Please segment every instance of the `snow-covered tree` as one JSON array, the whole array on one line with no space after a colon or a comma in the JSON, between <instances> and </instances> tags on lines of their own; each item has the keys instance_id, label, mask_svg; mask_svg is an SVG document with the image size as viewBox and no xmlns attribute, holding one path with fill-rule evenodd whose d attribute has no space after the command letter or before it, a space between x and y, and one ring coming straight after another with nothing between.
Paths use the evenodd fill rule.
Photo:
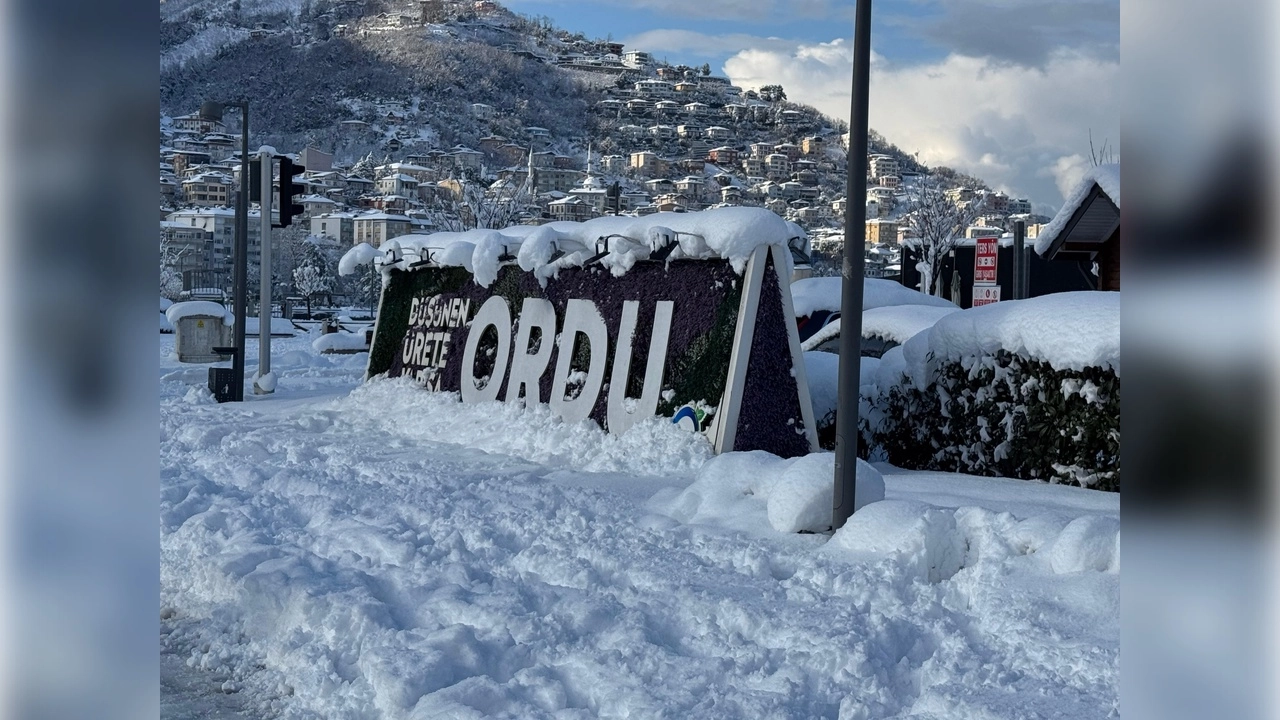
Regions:
<instances>
[{"instance_id":1,"label":"snow-covered tree","mask_svg":"<svg viewBox=\"0 0 1280 720\"><path fill-rule=\"evenodd\" d=\"M354 274L345 278L353 292L356 302L369 308L372 312L376 312L382 288L382 280L381 275L371 263L368 268L361 268Z\"/></svg>"},{"instance_id":2,"label":"snow-covered tree","mask_svg":"<svg viewBox=\"0 0 1280 720\"><path fill-rule=\"evenodd\" d=\"M372 180L374 176L377 165L370 152L352 165L352 166L349 174Z\"/></svg>"},{"instance_id":3,"label":"snow-covered tree","mask_svg":"<svg viewBox=\"0 0 1280 720\"><path fill-rule=\"evenodd\" d=\"M163 231L160 235L160 296L172 301L178 300L183 289L182 274L180 268L183 257L190 249L178 247L168 241Z\"/></svg>"},{"instance_id":4,"label":"snow-covered tree","mask_svg":"<svg viewBox=\"0 0 1280 720\"><path fill-rule=\"evenodd\" d=\"M308 241L301 243L301 256L292 274L295 288L298 293L307 299L308 315L311 315L311 302L317 295L332 292L336 284L336 277L330 260L323 248L313 242Z\"/></svg>"},{"instance_id":5,"label":"snow-covered tree","mask_svg":"<svg viewBox=\"0 0 1280 720\"><path fill-rule=\"evenodd\" d=\"M787 96L782 86L776 84L762 86L759 90L759 97L766 102L781 102L787 100Z\"/></svg>"},{"instance_id":6,"label":"snow-covered tree","mask_svg":"<svg viewBox=\"0 0 1280 720\"><path fill-rule=\"evenodd\" d=\"M910 209L903 217L912 238L909 243L917 250L919 259L917 268L921 276L920 291L942 297L941 282L942 265L977 215L977 210L973 203L956 204L947 196L945 187L939 179L932 176L923 176L916 186L914 199L910 204Z\"/></svg>"}]
</instances>

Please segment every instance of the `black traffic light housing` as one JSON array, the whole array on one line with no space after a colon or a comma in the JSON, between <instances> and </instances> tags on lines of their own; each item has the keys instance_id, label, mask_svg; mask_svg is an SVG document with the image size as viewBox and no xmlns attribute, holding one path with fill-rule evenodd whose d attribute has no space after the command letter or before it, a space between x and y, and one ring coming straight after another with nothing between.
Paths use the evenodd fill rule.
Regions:
<instances>
[{"instance_id":1,"label":"black traffic light housing","mask_svg":"<svg viewBox=\"0 0 1280 720\"><path fill-rule=\"evenodd\" d=\"M286 156L280 156L279 192L277 198L278 222L273 223L273 227L283 228L291 225L293 217L304 213L304 206L294 202L294 196L305 193L305 186L295 181L294 176L305 172L305 167L294 162Z\"/></svg>"}]
</instances>

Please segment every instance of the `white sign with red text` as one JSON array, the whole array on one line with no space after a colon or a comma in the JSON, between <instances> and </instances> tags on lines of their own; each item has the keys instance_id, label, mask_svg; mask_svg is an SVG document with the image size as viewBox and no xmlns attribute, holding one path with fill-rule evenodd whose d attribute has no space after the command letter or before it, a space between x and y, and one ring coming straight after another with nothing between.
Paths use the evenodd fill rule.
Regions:
<instances>
[{"instance_id":1,"label":"white sign with red text","mask_svg":"<svg viewBox=\"0 0 1280 720\"><path fill-rule=\"evenodd\" d=\"M975 307L995 303L1000 301L1000 286L996 285L975 285L973 288L973 299L972 306Z\"/></svg>"}]
</instances>

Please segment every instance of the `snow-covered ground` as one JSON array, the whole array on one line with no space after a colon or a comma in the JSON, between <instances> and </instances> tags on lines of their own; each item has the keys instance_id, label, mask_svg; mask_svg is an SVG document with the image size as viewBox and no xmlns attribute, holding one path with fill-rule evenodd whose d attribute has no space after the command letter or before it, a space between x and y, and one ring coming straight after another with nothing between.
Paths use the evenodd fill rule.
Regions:
<instances>
[{"instance_id":1,"label":"snow-covered ground","mask_svg":"<svg viewBox=\"0 0 1280 720\"><path fill-rule=\"evenodd\" d=\"M837 533L795 534L774 530L772 500L830 470L830 455L786 464L755 453L713 459L704 441L656 420L614 437L586 424L566 425L542 408L460 404L402 381L359 382L367 355L318 355L307 335L272 342L277 394L218 406L205 389L208 365L181 365L172 360L172 336L161 336L161 662L165 717L401 718L540 717L857 718L1100 718L1118 715L1119 641L1119 496L1078 488L881 467L887 500L867 505ZM249 369L252 374L257 346L249 339Z\"/></svg>"}]
</instances>

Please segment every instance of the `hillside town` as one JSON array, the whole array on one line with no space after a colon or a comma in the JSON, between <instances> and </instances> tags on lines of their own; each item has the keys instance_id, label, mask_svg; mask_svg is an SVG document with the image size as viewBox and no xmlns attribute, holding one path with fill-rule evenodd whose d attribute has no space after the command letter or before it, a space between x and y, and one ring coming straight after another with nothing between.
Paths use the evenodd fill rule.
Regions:
<instances>
[{"instance_id":1,"label":"hillside town","mask_svg":"<svg viewBox=\"0 0 1280 720\"><path fill-rule=\"evenodd\" d=\"M444 34L483 30L497 34L500 49L530 62L557 67L590 91L588 136L565 138L538 126L512 126L511 118L491 105L474 101L456 121L475 144L435 147L439 133L420 124L422 108L401 100L365 101L358 116L336 122L331 146L307 145L290 153L303 168L305 234L333 255L365 241L375 248L398 235L560 221L582 221L605 215L642 215L730 206L762 206L808 230L819 274L842 249L847 140L846 126L804 105L788 102L784 87L741 88L703 68L667 64L644 50L524 24L495 3L426 0L417 14L383 14L333 24L332 32L370 35L413 26ZM160 119L161 234L168 271L184 277L184 288L227 284L239 169L238 128L192 112ZM1031 239L1050 218L1032 214L1032 201L991 190L976 178L928 169L872 131L874 152L868 157L866 228L868 275L900 277L902 245L912 243L916 187L923 180L941 182L949 199L972 219L965 238L1000 237L1021 219ZM359 157L340 157L334 145L377 148ZM249 222L250 254L259 252L258 221ZM274 31L263 26L253 31L262 37Z\"/></svg>"}]
</instances>

